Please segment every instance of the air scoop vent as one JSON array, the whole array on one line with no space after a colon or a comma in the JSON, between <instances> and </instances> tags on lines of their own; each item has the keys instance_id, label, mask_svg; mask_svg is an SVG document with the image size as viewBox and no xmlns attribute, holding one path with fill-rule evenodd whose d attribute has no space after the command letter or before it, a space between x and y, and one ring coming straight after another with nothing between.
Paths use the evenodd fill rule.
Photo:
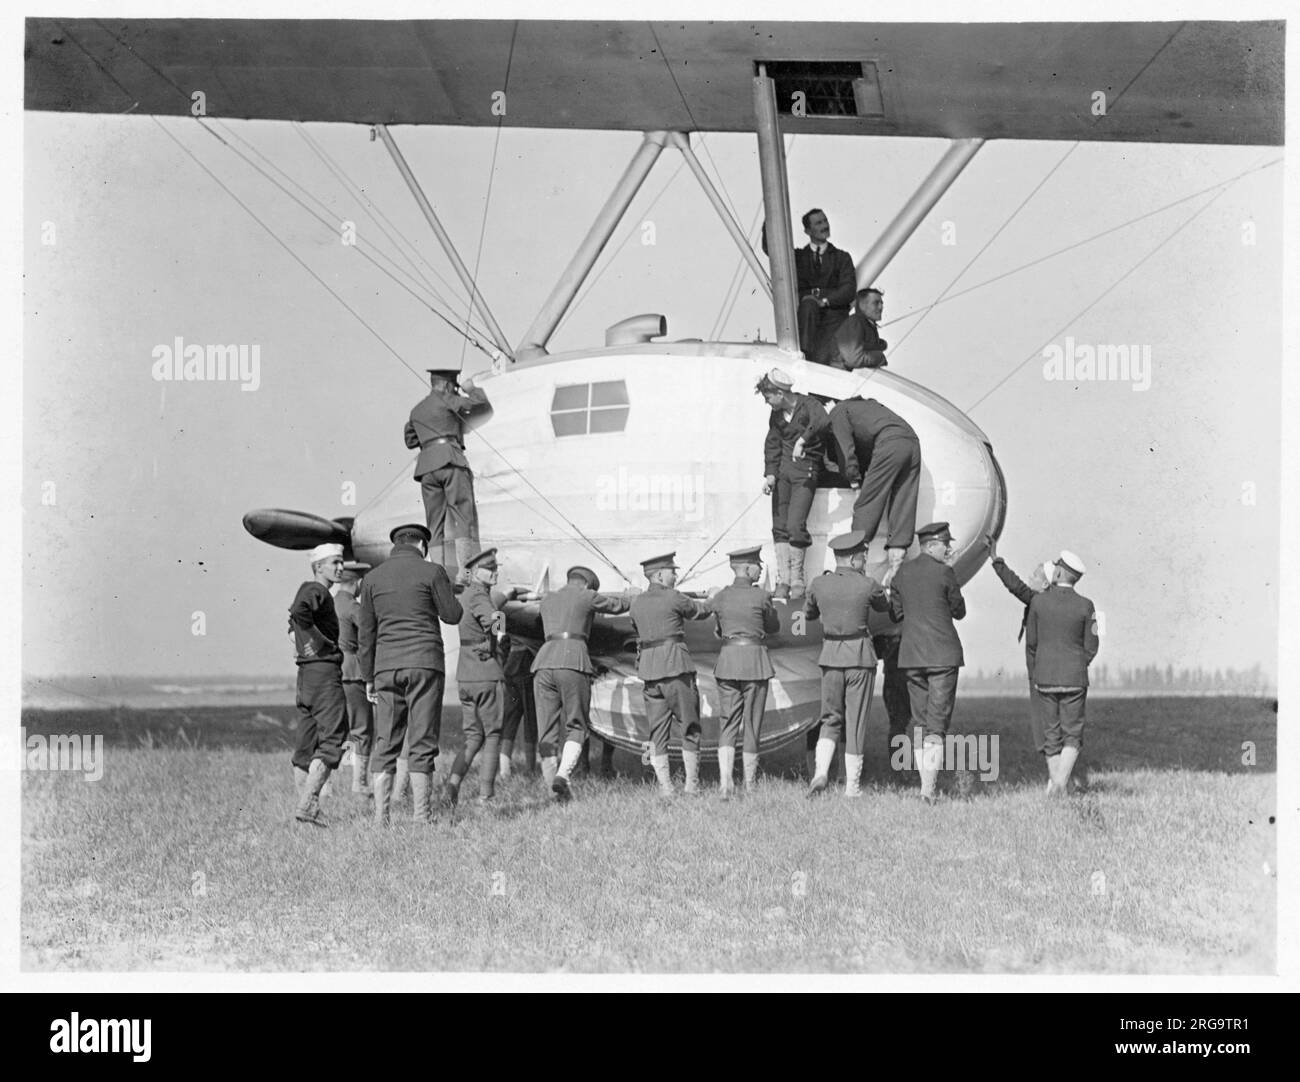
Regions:
<instances>
[{"instance_id":1,"label":"air scoop vent","mask_svg":"<svg viewBox=\"0 0 1300 1082\"><path fill-rule=\"evenodd\" d=\"M775 83L775 94L778 112L784 115L826 118L838 117L849 118L861 117L881 119L885 116L876 62L870 61L837 61L774 60L760 62Z\"/></svg>"}]
</instances>

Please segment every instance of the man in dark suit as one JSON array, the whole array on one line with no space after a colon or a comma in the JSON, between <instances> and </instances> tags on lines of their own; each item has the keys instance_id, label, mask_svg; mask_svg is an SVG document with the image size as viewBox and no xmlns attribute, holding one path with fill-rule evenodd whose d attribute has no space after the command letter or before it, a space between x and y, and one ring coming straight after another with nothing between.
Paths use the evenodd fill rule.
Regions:
<instances>
[{"instance_id":1,"label":"man in dark suit","mask_svg":"<svg viewBox=\"0 0 1300 1082\"><path fill-rule=\"evenodd\" d=\"M850 370L885 367L887 360L884 353L888 343L879 335L878 323L883 314L883 293L874 287L857 291L854 311L844 320L835 333L835 351L829 363L834 367Z\"/></svg>"},{"instance_id":2,"label":"man in dark suit","mask_svg":"<svg viewBox=\"0 0 1300 1082\"><path fill-rule=\"evenodd\" d=\"M836 569L812 580L804 607L806 619L821 622L823 642L818 661L822 672L820 725L815 750L815 764L808 794L811 798L827 789L830 769L839 741L845 739L845 797L858 798L865 750L867 723L877 661L868 624L870 610L888 611L889 602L879 583L865 573L867 539L860 530L833 538L828 545L835 555Z\"/></svg>"},{"instance_id":3,"label":"man in dark suit","mask_svg":"<svg viewBox=\"0 0 1300 1082\"><path fill-rule=\"evenodd\" d=\"M780 368L773 368L755 386L771 410L764 446L764 493L772 496L772 533L776 554L776 574L775 599L801 600L805 591L805 557L811 542L807 520L817 488L824 443L829 430L829 422L822 404L810 396L794 392L792 378Z\"/></svg>"},{"instance_id":4,"label":"man in dark suit","mask_svg":"<svg viewBox=\"0 0 1300 1082\"><path fill-rule=\"evenodd\" d=\"M568 569L565 586L543 598L539 606L545 639L532 666L539 731L539 750L544 779L559 802L571 800L570 775L580 759L589 730L591 681L595 671L589 656L587 641L596 612L616 615L628 611L628 599L600 595L598 576L588 568L577 566ZM562 733L564 738L562 755L556 756Z\"/></svg>"},{"instance_id":5,"label":"man in dark suit","mask_svg":"<svg viewBox=\"0 0 1300 1082\"><path fill-rule=\"evenodd\" d=\"M413 476L419 481L431 538L430 546L433 562L442 564L452 582L458 579L459 570L478 549L478 521L473 488L473 475L464 453L464 421L492 409L485 392L466 378L462 385L465 395L458 392L456 371L430 369L431 392L413 408L404 430L404 440L408 448L421 448Z\"/></svg>"},{"instance_id":6,"label":"man in dark suit","mask_svg":"<svg viewBox=\"0 0 1300 1082\"><path fill-rule=\"evenodd\" d=\"M721 798L727 801L734 791L733 778L736 739L743 727L743 773L746 792L752 792L756 785L761 730L770 678L775 675L764 641L766 635L780 630L780 620L768 592L756 584L762 573L760 546L733 551L727 555L735 580L712 597L709 604L717 622L717 632L722 641L714 670L720 698L721 723L718 750Z\"/></svg>"},{"instance_id":7,"label":"man in dark suit","mask_svg":"<svg viewBox=\"0 0 1300 1082\"><path fill-rule=\"evenodd\" d=\"M896 570L913 541L921 470L921 452L918 437L906 420L874 399L856 397L837 403L829 415L833 449L844 478L859 491L853 506L852 529L864 531L869 546L881 521L888 514L887 555L891 569Z\"/></svg>"},{"instance_id":8,"label":"man in dark suit","mask_svg":"<svg viewBox=\"0 0 1300 1082\"><path fill-rule=\"evenodd\" d=\"M643 694L651 747L650 758L662 795L674 796L670 772L669 749L672 722L675 717L681 732L681 745L685 771L685 792L692 795L698 791L700 734L699 701L695 665L685 644L684 620L704 620L712 614L707 602L693 600L676 589L675 552L641 562L650 586L631 602L630 617L637 639L637 672L644 685Z\"/></svg>"},{"instance_id":9,"label":"man in dark suit","mask_svg":"<svg viewBox=\"0 0 1300 1082\"><path fill-rule=\"evenodd\" d=\"M964 663L964 653L953 622L966 616L966 605L952 568L947 562L952 550L952 538L946 521L928 524L917 531L921 554L900 566L890 585L890 610L895 619L905 619L898 660L899 666L907 672L913 725L924 729L923 743L918 753L922 797L928 803L934 803L938 773L942 766L946 736L951 722L959 669Z\"/></svg>"},{"instance_id":10,"label":"man in dark suit","mask_svg":"<svg viewBox=\"0 0 1300 1082\"><path fill-rule=\"evenodd\" d=\"M390 532L393 547L387 560L363 580L358 621L359 659L368 697L376 704L376 737L371 764L376 823L383 826L388 820L393 772L409 728L408 760L415 822L430 822L431 779L438 750L445 671L444 647L439 622L455 626L463 615L444 568L426 561L429 530L421 524L404 524Z\"/></svg>"},{"instance_id":11,"label":"man in dark suit","mask_svg":"<svg viewBox=\"0 0 1300 1082\"><path fill-rule=\"evenodd\" d=\"M1086 569L1081 559L1070 551L1063 551L1056 563L1055 582L1030 600L1026 629L1027 648L1033 655L1033 681L1036 687L1049 777L1048 795L1064 795L1082 745L1089 666L1099 649L1094 604L1073 588Z\"/></svg>"},{"instance_id":12,"label":"man in dark suit","mask_svg":"<svg viewBox=\"0 0 1300 1082\"><path fill-rule=\"evenodd\" d=\"M856 272L851 255L829 243L830 227L826 215L819 207L804 213L801 220L810 244L794 251L798 304L797 318L800 347L807 359L814 363L831 364L838 353L834 334L847 317L856 289ZM768 252L765 228L762 237L763 252Z\"/></svg>"}]
</instances>

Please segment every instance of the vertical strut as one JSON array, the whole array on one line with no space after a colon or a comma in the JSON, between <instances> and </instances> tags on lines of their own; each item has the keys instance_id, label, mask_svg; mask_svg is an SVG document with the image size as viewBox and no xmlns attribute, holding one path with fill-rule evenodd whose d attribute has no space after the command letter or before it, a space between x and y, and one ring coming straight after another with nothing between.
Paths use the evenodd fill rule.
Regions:
<instances>
[{"instance_id":1,"label":"vertical strut","mask_svg":"<svg viewBox=\"0 0 1300 1082\"><path fill-rule=\"evenodd\" d=\"M765 66L760 65L759 74L753 79L753 94L767 232L767 246L771 270L773 301L778 347L794 354L799 351L797 320L796 279L793 254L793 234L790 218L788 188L783 140L777 117L774 80L767 77Z\"/></svg>"}]
</instances>

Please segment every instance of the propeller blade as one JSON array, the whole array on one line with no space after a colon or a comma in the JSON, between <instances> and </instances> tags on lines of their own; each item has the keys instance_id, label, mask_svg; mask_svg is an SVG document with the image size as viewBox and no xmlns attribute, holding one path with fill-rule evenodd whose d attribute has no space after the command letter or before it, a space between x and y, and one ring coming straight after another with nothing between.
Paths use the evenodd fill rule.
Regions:
<instances>
[{"instance_id":1,"label":"propeller blade","mask_svg":"<svg viewBox=\"0 0 1300 1082\"><path fill-rule=\"evenodd\" d=\"M350 547L350 530L344 522L330 520L311 513L283 509L267 508L248 512L243 517L243 525L252 536L271 545L292 550L307 550L324 543L335 543Z\"/></svg>"}]
</instances>

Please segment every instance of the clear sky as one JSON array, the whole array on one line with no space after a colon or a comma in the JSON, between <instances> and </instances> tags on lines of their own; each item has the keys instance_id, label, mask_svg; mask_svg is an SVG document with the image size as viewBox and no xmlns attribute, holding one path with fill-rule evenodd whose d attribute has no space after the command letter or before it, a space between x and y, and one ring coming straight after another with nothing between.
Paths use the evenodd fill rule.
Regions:
<instances>
[{"instance_id":1,"label":"clear sky","mask_svg":"<svg viewBox=\"0 0 1300 1082\"><path fill-rule=\"evenodd\" d=\"M31 114L24 116L23 663L24 673L288 674L285 610L306 569L304 557L256 543L240 526L245 510L274 505L342 516L344 484L355 483L359 506L410 465L399 431L423 385L406 367L486 363L440 320L189 119ZM1283 169L1278 164L1167 209L1167 205L1284 156L1283 148L990 142L882 276L891 369L929 386L968 413L988 434L1005 473L1011 501L1001 551L1020 573L1066 546L1091 566L1080 587L1106 615L1105 660L1112 664L1277 668ZM511 341L518 340L639 140L627 133L393 129ZM739 256L675 151L666 151L609 250L631 235L553 343L552 350L601 344L605 326L635 312L665 312L671 337L710 337ZM363 127L228 121L211 127L267 169L241 139L327 204L330 221L356 221L361 247L394 248L316 152L322 150L449 281L454 277L384 150ZM794 218L813 204L828 211L833 242L859 257L944 150L942 141L796 137L788 148ZM971 668L1022 667L1018 606L987 568L966 588L970 615L961 630ZM260 385L155 382L153 349L181 337L187 342L259 345ZM1045 380L1044 347L1075 343L1150 348L1151 384ZM761 201L754 137L709 135L697 149L749 228ZM748 273L721 338L773 338L771 311ZM385 345L310 277L169 135L199 158L377 331ZM966 289L1150 212L1150 217L964 295ZM921 319L900 317L954 293ZM194 612L205 613L206 635L192 635ZM654 245L641 244L644 222L654 222Z\"/></svg>"}]
</instances>

